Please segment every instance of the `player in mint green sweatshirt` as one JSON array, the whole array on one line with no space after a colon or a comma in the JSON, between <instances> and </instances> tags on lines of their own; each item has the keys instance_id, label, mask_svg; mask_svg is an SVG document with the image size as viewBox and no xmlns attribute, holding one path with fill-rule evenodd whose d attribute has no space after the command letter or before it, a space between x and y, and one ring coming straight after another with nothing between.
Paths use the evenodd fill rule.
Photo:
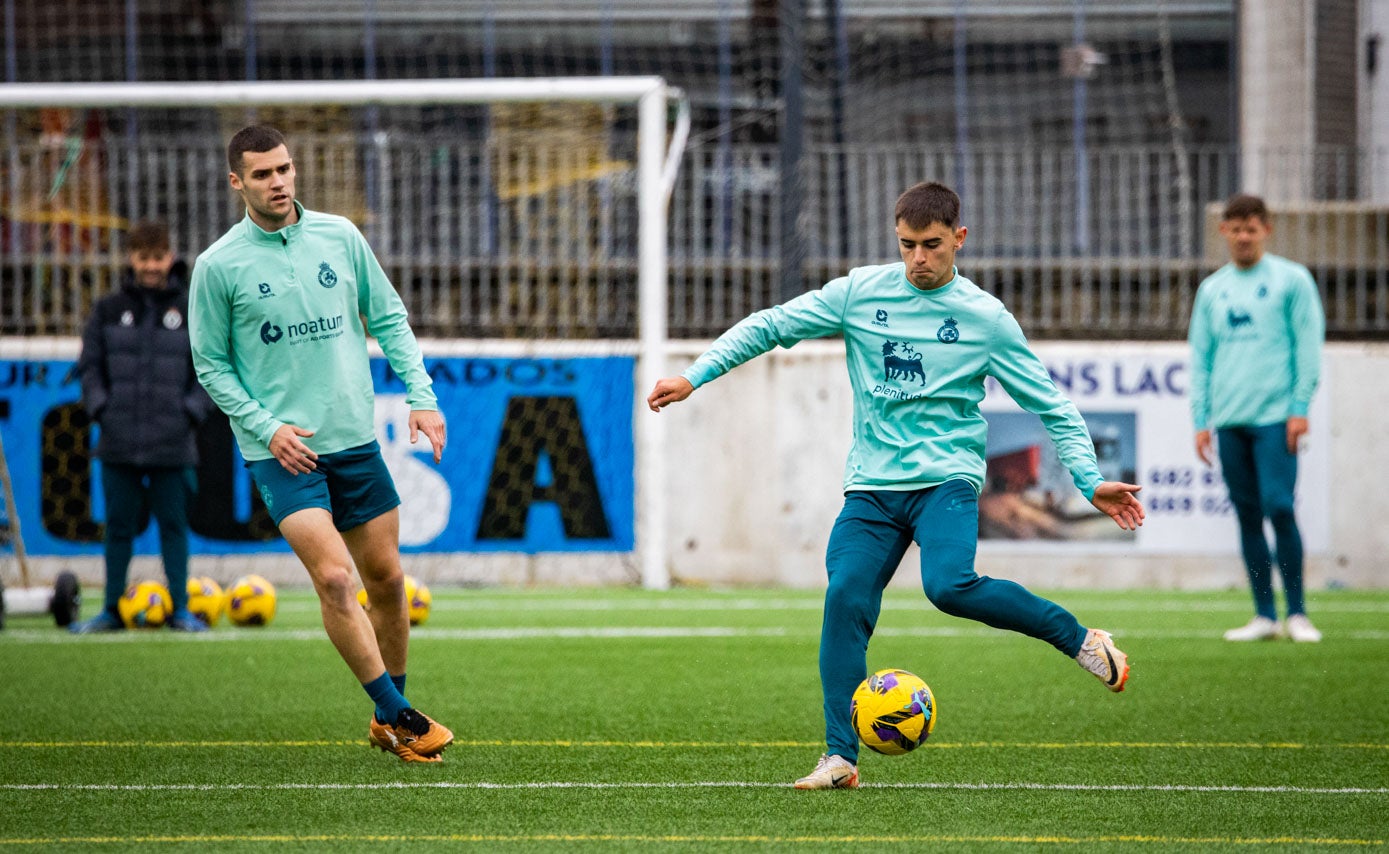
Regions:
<instances>
[{"instance_id":1,"label":"player in mint green sweatshirt","mask_svg":"<svg viewBox=\"0 0 1389 854\"><path fill-rule=\"evenodd\" d=\"M789 347L803 339L843 335L854 402L854 436L844 475L845 505L831 532L826 559L828 582L819 650L827 749L811 774L795 782L801 789L856 788L858 741L850 723L850 698L866 674L866 649L879 614L882 594L913 539L921 548L921 582L928 598L941 611L1043 639L1099 678L1111 691L1122 691L1128 675L1127 659L1105 631L1084 628L1070 612L1012 582L978 575L974 568L978 534L978 495L984 479L987 424L979 408L990 375L1024 408L1039 415L1076 485L1094 505L1126 530L1135 530L1145 518L1136 485L1102 481L1089 435L1076 407L1061 395L1004 304L958 274L953 262L968 232L959 222L960 200L952 190L936 182L910 187L896 202L895 221L902 263L857 268L817 290L752 315L731 328L679 376L660 379L646 401L653 411L688 397L695 389L776 346Z\"/></svg>"},{"instance_id":2,"label":"player in mint green sweatshirt","mask_svg":"<svg viewBox=\"0 0 1389 854\"><path fill-rule=\"evenodd\" d=\"M407 761L433 762L454 737L449 730L411 707L404 695L409 626L399 554L399 498L375 438L375 411L366 335L374 335L395 372L406 383L411 443L423 432L439 462L445 442L445 426L403 305L359 230L345 218L307 210L295 200L295 169L284 138L274 127L250 126L234 135L228 146L229 183L245 202L247 215L199 257L192 276L189 329L198 380L227 415L263 501L283 535L305 566L317 592L326 633L376 706L369 728L369 742ZM354 569L359 573L371 607L369 616L357 602Z\"/></svg>"},{"instance_id":3,"label":"player in mint green sweatshirt","mask_svg":"<svg viewBox=\"0 0 1389 854\"><path fill-rule=\"evenodd\" d=\"M1267 207L1259 197L1241 194L1227 201L1220 228L1233 260L1201 282L1192 311L1188 338L1192 353L1190 401L1195 425L1197 453L1206 465L1212 465L1212 430L1216 435L1221 468L1239 524L1242 552L1253 595L1255 616L1247 625L1225 632L1227 641L1249 641L1275 638L1285 633L1295 641L1316 643L1322 636L1305 614L1303 591L1304 548L1293 510L1299 441L1308 432L1308 410L1319 379L1324 319L1317 286L1306 267L1263 250L1272 228ZM1272 586L1272 558L1263 528L1266 517L1274 528L1277 564L1283 580L1288 617L1285 625L1278 622Z\"/></svg>"}]
</instances>

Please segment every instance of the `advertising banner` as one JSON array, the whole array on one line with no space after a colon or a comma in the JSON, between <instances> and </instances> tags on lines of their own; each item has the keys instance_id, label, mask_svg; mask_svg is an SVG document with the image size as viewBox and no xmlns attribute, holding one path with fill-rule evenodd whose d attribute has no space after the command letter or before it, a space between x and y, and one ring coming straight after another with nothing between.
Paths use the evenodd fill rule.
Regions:
<instances>
[{"instance_id":1,"label":"advertising banner","mask_svg":"<svg viewBox=\"0 0 1389 854\"><path fill-rule=\"evenodd\" d=\"M991 547L1024 542L1029 551L1049 542L1061 549L1090 552L1105 541L1148 552L1227 554L1239 552L1238 529L1218 465L1208 468L1197 457L1188 399L1189 353L1185 344L1092 344L1039 343L1033 346L1061 391L1077 405L1089 428L1103 477L1140 484L1148 518L1137 533L1125 532L1089 504L1071 482L1037 416L1023 412L991 378L982 408L989 423L987 484L980 500L981 539ZM1311 429L1299 458L1296 510L1306 551L1319 554L1329 549L1329 507L1330 427L1325 376L1308 413Z\"/></svg>"},{"instance_id":2,"label":"advertising banner","mask_svg":"<svg viewBox=\"0 0 1389 854\"><path fill-rule=\"evenodd\" d=\"M571 358L429 358L425 360L449 431L442 463L435 467L427 438L410 445L405 387L381 357L372 360L376 394L376 435L401 497L401 546L407 552L501 552L632 551L634 544L633 356ZM105 510L100 483L102 463L91 456L99 427L91 424L80 403L81 391L72 359L0 359L0 424L26 550L34 556L99 554ZM287 551L253 488L225 417L217 413L199 432L199 493L191 514L193 554ZM136 542L137 554L158 554L157 525L150 524Z\"/></svg>"}]
</instances>

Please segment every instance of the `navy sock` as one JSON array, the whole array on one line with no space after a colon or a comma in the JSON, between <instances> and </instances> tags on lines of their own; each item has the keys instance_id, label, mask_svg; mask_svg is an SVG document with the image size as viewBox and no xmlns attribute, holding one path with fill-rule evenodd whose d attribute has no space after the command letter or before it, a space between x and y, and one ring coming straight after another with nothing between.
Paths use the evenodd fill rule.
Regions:
<instances>
[{"instance_id":1,"label":"navy sock","mask_svg":"<svg viewBox=\"0 0 1389 854\"><path fill-rule=\"evenodd\" d=\"M405 692L406 678L405 672L398 675L391 675L390 677L398 692L404 697Z\"/></svg>"},{"instance_id":2,"label":"navy sock","mask_svg":"<svg viewBox=\"0 0 1389 854\"><path fill-rule=\"evenodd\" d=\"M384 672L370 683L364 683L363 687L376 705L375 715L378 722L389 724L394 724L400 712L411 707L395 685L388 673Z\"/></svg>"}]
</instances>

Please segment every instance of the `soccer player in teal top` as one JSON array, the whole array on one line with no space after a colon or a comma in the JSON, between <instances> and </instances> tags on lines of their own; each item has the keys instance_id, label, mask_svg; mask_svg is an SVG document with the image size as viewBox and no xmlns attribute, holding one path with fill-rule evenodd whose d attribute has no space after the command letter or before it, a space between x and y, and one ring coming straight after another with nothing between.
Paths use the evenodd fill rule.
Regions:
<instances>
[{"instance_id":1,"label":"soccer player in teal top","mask_svg":"<svg viewBox=\"0 0 1389 854\"><path fill-rule=\"evenodd\" d=\"M895 223L902 263L857 268L817 290L752 315L732 327L679 376L660 379L646 401L653 411L688 397L696 388L776 346L791 347L800 340L843 334L854 401L854 435L844 477L845 503L830 535L826 561L828 578L819 655L828 747L812 772L794 783L800 789L852 788L858 786L858 740L850 724L850 696L866 675L866 649L880 610L882 593L913 539L921 548L921 581L928 599L941 611L1045 640L1100 679L1112 691L1122 691L1130 668L1108 633L1084 627L1069 612L1010 581L978 576L974 568L978 531L978 494L984 479L987 424L979 410L987 376L994 376L1021 406L1039 415L1078 487L1095 506L1130 531L1145 518L1136 485L1103 481L1088 433L1076 407L1060 394L1004 304L958 274L953 262L968 233L959 223L960 199L940 183L922 183L909 188L896 202Z\"/></svg>"},{"instance_id":2,"label":"soccer player in teal top","mask_svg":"<svg viewBox=\"0 0 1389 854\"><path fill-rule=\"evenodd\" d=\"M399 552L399 498L375 438L374 396L365 334L375 336L394 371L406 383L411 443L422 433L430 442L437 465L445 444L445 426L403 304L361 233L345 218L308 210L295 200L295 169L284 137L272 127L250 126L235 134L228 145L229 183L246 205L246 216L199 257L191 282L190 331L194 364L201 384L227 415L266 508L311 576L328 636L375 704L368 741L408 762L435 762L453 738L452 732L411 707L404 695L409 627ZM369 615L357 604L353 567L360 575L371 605Z\"/></svg>"},{"instance_id":3,"label":"soccer player in teal top","mask_svg":"<svg viewBox=\"0 0 1389 854\"><path fill-rule=\"evenodd\" d=\"M1276 638L1284 632L1296 642L1318 642L1322 635L1306 616L1303 594L1303 545L1293 510L1299 440L1308 432L1307 414L1318 380L1325 321L1317 286L1306 267L1263 250L1272 229L1266 204L1256 196L1240 194L1228 200L1219 226L1233 260L1201 282L1192 311L1188 338L1192 353L1190 402L1196 431L1196 451L1205 465L1212 465L1212 428L1216 433L1219 460L1239 525L1242 553L1254 598L1255 616L1247 625L1225 632L1226 641L1250 641ZM1264 531L1264 518L1271 520L1276 540L1276 555L1286 597L1287 623L1278 624L1272 585L1272 558Z\"/></svg>"}]
</instances>

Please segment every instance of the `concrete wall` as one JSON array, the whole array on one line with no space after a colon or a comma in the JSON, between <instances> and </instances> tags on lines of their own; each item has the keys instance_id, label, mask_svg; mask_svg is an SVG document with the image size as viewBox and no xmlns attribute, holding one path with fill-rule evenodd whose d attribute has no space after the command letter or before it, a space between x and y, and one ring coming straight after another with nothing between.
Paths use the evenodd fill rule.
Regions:
<instances>
[{"instance_id":1,"label":"concrete wall","mask_svg":"<svg viewBox=\"0 0 1389 854\"><path fill-rule=\"evenodd\" d=\"M823 557L830 529L842 503L842 468L849 441L851 403L841 344L809 341L789 351L778 350L741 367L658 416L668 419L671 498L669 537L673 578L684 582L776 584L813 588L824 584ZM1327 347L1324 371L1330 396L1331 424L1313 424L1313 430L1331 441L1331 550L1309 556L1307 572L1310 590L1333 584L1360 587L1389 587L1389 526L1379 522L1383 472L1389 471L1389 357L1389 346L1334 344ZM980 572L1039 586L1204 588L1244 586L1244 571L1237 555L1132 554L1100 546L1092 553L983 543L977 563ZM915 586L918 555L913 547L893 584ZM671 357L671 372L681 369L699 350L693 346Z\"/></svg>"}]
</instances>

